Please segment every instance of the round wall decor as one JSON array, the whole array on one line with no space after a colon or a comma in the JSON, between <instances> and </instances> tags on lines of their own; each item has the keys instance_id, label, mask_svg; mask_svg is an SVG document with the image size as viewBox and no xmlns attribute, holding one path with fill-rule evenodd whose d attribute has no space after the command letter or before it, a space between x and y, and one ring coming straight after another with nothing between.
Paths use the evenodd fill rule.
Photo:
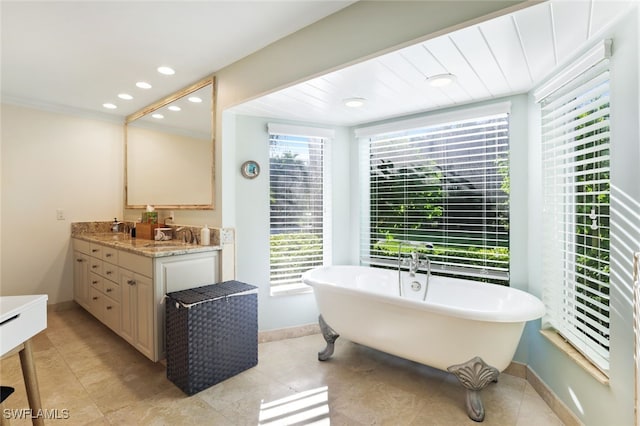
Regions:
<instances>
[{"instance_id":1,"label":"round wall decor","mask_svg":"<svg viewBox=\"0 0 640 426\"><path fill-rule=\"evenodd\" d=\"M260 168L259 164L255 161L251 160L244 162L241 167L241 172L244 177L250 179L256 178L259 174L260 172Z\"/></svg>"}]
</instances>

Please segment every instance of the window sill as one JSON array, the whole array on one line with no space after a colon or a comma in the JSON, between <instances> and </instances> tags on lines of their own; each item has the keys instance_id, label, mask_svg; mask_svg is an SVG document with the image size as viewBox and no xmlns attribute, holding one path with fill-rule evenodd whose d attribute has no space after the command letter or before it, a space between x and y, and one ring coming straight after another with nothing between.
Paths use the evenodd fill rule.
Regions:
<instances>
[{"instance_id":1,"label":"window sill","mask_svg":"<svg viewBox=\"0 0 640 426\"><path fill-rule=\"evenodd\" d=\"M603 385L609 385L609 377L607 376L569 343L559 334L554 329L543 329L539 332L562 352L563 352L596 380Z\"/></svg>"},{"instance_id":2,"label":"window sill","mask_svg":"<svg viewBox=\"0 0 640 426\"><path fill-rule=\"evenodd\" d=\"M281 286L272 287L270 290L270 296L274 297L283 296L287 296L301 294L308 294L313 292L313 289L309 286L305 284L299 283L301 284L279 285Z\"/></svg>"}]
</instances>

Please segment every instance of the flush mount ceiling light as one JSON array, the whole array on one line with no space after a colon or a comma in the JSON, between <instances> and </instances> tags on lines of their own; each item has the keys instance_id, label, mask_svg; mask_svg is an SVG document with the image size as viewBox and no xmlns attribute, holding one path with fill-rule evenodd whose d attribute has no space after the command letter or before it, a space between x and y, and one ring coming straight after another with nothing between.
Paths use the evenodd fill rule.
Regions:
<instances>
[{"instance_id":1,"label":"flush mount ceiling light","mask_svg":"<svg viewBox=\"0 0 640 426\"><path fill-rule=\"evenodd\" d=\"M165 66L161 66L157 68L157 70L158 72L164 75L174 75L175 73L175 72L172 68Z\"/></svg>"},{"instance_id":2,"label":"flush mount ceiling light","mask_svg":"<svg viewBox=\"0 0 640 426\"><path fill-rule=\"evenodd\" d=\"M153 116L152 117L156 119L163 119L164 117L165 116L159 113L155 113L151 115Z\"/></svg>"},{"instance_id":3,"label":"flush mount ceiling light","mask_svg":"<svg viewBox=\"0 0 640 426\"><path fill-rule=\"evenodd\" d=\"M134 97L126 93L120 93L119 95L118 93L118 98L125 100L132 100L133 98Z\"/></svg>"},{"instance_id":4,"label":"flush mount ceiling light","mask_svg":"<svg viewBox=\"0 0 640 426\"><path fill-rule=\"evenodd\" d=\"M111 109L115 109L118 107L114 104L112 103L104 103L103 106L104 108Z\"/></svg>"},{"instance_id":5,"label":"flush mount ceiling light","mask_svg":"<svg viewBox=\"0 0 640 426\"><path fill-rule=\"evenodd\" d=\"M449 73L440 74L428 77L426 81L433 87L444 87L450 85L456 81L456 76Z\"/></svg>"},{"instance_id":6,"label":"flush mount ceiling light","mask_svg":"<svg viewBox=\"0 0 640 426\"><path fill-rule=\"evenodd\" d=\"M136 85L137 87L143 89L150 89L152 88L151 84L148 83L143 81L140 81L136 83Z\"/></svg>"},{"instance_id":7,"label":"flush mount ceiling light","mask_svg":"<svg viewBox=\"0 0 640 426\"><path fill-rule=\"evenodd\" d=\"M191 96L193 97L189 97L188 100L189 101L193 103L201 103L202 101L202 99L196 96Z\"/></svg>"},{"instance_id":8,"label":"flush mount ceiling light","mask_svg":"<svg viewBox=\"0 0 640 426\"><path fill-rule=\"evenodd\" d=\"M353 108L357 108L361 107L365 104L366 100L365 98L360 98L357 97L353 98L348 98L343 100L343 104L348 107Z\"/></svg>"},{"instance_id":9,"label":"flush mount ceiling light","mask_svg":"<svg viewBox=\"0 0 640 426\"><path fill-rule=\"evenodd\" d=\"M174 112L181 111L181 108L180 107L175 105L172 105L167 108L171 111L176 111Z\"/></svg>"}]
</instances>

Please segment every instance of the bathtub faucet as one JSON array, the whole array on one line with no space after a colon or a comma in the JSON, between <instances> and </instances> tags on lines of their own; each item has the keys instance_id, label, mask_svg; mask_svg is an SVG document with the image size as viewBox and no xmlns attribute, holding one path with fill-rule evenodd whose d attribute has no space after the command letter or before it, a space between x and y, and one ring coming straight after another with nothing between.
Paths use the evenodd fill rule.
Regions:
<instances>
[{"instance_id":1,"label":"bathtub faucet","mask_svg":"<svg viewBox=\"0 0 640 426\"><path fill-rule=\"evenodd\" d=\"M429 275L431 270L430 260L427 255L423 254L423 258L421 260L421 253L417 250L420 248L433 249L433 245L430 243L421 243L410 241L400 241L398 249L398 267L400 271L401 265L408 265L409 272L411 276L415 276L419 269L426 267ZM413 247L412 251L407 259L402 259L402 245Z\"/></svg>"},{"instance_id":2,"label":"bathtub faucet","mask_svg":"<svg viewBox=\"0 0 640 426\"><path fill-rule=\"evenodd\" d=\"M429 258L426 254L423 259L420 258L420 254L415 250L410 254L409 267L409 272L412 277L417 273L419 269L424 269L426 266L427 272L427 279L431 272L431 263Z\"/></svg>"},{"instance_id":3,"label":"bathtub faucet","mask_svg":"<svg viewBox=\"0 0 640 426\"><path fill-rule=\"evenodd\" d=\"M419 267L423 265L423 261L420 260L419 253L415 250L413 251L412 251L410 255L409 266L409 272L411 276L415 276L415 275L418 271Z\"/></svg>"},{"instance_id":4,"label":"bathtub faucet","mask_svg":"<svg viewBox=\"0 0 640 426\"><path fill-rule=\"evenodd\" d=\"M421 259L421 254L418 249L420 248L433 249L433 245L430 243L422 243L410 241L400 241L398 248L398 277L399 295L403 297L402 274L402 265L408 265L409 276L413 278L420 269L424 269L426 266L426 280L423 300L426 300L426 297L429 285L429 281L431 272L431 263L429 258L425 253ZM408 257L408 258L403 259L402 254L402 245L413 247L413 249Z\"/></svg>"}]
</instances>

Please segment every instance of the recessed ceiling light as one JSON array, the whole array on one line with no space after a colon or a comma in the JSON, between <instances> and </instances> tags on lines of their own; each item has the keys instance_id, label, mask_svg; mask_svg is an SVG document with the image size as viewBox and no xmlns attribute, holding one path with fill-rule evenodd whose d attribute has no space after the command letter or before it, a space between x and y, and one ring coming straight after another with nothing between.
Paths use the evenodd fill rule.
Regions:
<instances>
[{"instance_id":1,"label":"recessed ceiling light","mask_svg":"<svg viewBox=\"0 0 640 426\"><path fill-rule=\"evenodd\" d=\"M169 110L174 111L181 111L181 108L180 107L175 105L172 105L168 107Z\"/></svg>"},{"instance_id":2,"label":"recessed ceiling light","mask_svg":"<svg viewBox=\"0 0 640 426\"><path fill-rule=\"evenodd\" d=\"M115 109L118 107L114 104L112 103L104 103L103 106L104 108L111 109Z\"/></svg>"},{"instance_id":3,"label":"recessed ceiling light","mask_svg":"<svg viewBox=\"0 0 640 426\"><path fill-rule=\"evenodd\" d=\"M120 99L127 100L132 100L133 98L134 97L126 93L121 93L117 95Z\"/></svg>"},{"instance_id":4,"label":"recessed ceiling light","mask_svg":"<svg viewBox=\"0 0 640 426\"><path fill-rule=\"evenodd\" d=\"M172 68L165 66L161 66L157 68L157 70L158 72L164 75L174 75L175 73L175 72Z\"/></svg>"},{"instance_id":5,"label":"recessed ceiling light","mask_svg":"<svg viewBox=\"0 0 640 426\"><path fill-rule=\"evenodd\" d=\"M139 81L141 82L137 82L136 85L139 88L144 89L148 89L152 88L151 84L148 83L143 81Z\"/></svg>"},{"instance_id":6,"label":"recessed ceiling light","mask_svg":"<svg viewBox=\"0 0 640 426\"><path fill-rule=\"evenodd\" d=\"M352 98L344 99L343 102L345 106L352 108L357 108L361 107L365 104L366 100L367 99L361 98L359 98L355 97L357 98Z\"/></svg>"},{"instance_id":7,"label":"recessed ceiling light","mask_svg":"<svg viewBox=\"0 0 640 426\"><path fill-rule=\"evenodd\" d=\"M194 96L188 98L188 101L195 103L201 103L202 101L202 99L198 97Z\"/></svg>"},{"instance_id":8,"label":"recessed ceiling light","mask_svg":"<svg viewBox=\"0 0 640 426\"><path fill-rule=\"evenodd\" d=\"M165 116L159 113L155 113L151 115L153 116L152 117L156 119L163 119L164 117Z\"/></svg>"},{"instance_id":9,"label":"recessed ceiling light","mask_svg":"<svg viewBox=\"0 0 640 426\"><path fill-rule=\"evenodd\" d=\"M427 82L433 87L442 87L450 85L456 81L456 76L449 73L441 74L432 76L427 78Z\"/></svg>"}]
</instances>

